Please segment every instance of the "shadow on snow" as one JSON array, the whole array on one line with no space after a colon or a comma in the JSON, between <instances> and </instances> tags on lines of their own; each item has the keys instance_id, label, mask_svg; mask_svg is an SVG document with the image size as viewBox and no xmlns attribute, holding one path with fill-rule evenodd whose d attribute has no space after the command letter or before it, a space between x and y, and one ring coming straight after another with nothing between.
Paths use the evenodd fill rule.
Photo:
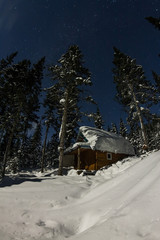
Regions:
<instances>
[{"instance_id":1,"label":"shadow on snow","mask_svg":"<svg viewBox=\"0 0 160 240\"><path fill-rule=\"evenodd\" d=\"M10 176L5 176L0 182L0 187L9 187L13 185L17 185L22 183L25 182L41 182L45 180L52 180L57 178L48 178L44 176L45 177L38 178L35 176L36 177L26 175L26 177L24 173L24 175L16 177Z\"/></svg>"}]
</instances>

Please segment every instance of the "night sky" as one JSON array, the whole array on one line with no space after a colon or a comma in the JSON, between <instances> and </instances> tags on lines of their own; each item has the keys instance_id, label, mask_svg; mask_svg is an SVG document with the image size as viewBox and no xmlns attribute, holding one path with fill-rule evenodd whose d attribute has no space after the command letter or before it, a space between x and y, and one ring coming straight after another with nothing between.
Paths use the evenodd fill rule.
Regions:
<instances>
[{"instance_id":1,"label":"night sky","mask_svg":"<svg viewBox=\"0 0 160 240\"><path fill-rule=\"evenodd\" d=\"M113 63L113 46L117 47L123 52L137 59L137 64L142 65L148 79L152 80L151 70L157 71L160 75L160 59L158 55L160 52L160 32L144 19L149 16L156 17L160 17L160 0L0 0L0 58L5 57L15 51L19 52L17 60L21 60L25 58L29 58L33 64L41 58L46 55L46 64L56 64L61 55L66 52L70 45L77 44L84 55L85 65L89 69L92 74L93 87L91 88L92 96L96 100L105 121L106 127L112 122L119 123L120 117L124 117L122 107L114 101L115 89L112 73ZM44 77L43 87L49 87L51 83L48 77ZM156 111L160 113L160 109L157 105Z\"/></svg>"}]
</instances>

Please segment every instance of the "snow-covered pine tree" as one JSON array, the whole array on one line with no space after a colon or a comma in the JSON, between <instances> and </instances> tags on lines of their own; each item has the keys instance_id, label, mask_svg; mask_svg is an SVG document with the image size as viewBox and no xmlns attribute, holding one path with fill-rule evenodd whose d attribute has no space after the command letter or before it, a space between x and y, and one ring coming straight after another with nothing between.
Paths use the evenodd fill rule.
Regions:
<instances>
[{"instance_id":1,"label":"snow-covered pine tree","mask_svg":"<svg viewBox=\"0 0 160 240\"><path fill-rule=\"evenodd\" d=\"M51 155L49 158L48 156L52 150L50 149L53 149L58 146L59 142L59 138L58 138L60 126L60 118L58 112L59 114L59 94L61 94L61 90L59 85L58 83L49 88L45 89L46 94L43 105L45 109L45 112L42 118L44 119L45 130L45 134L42 151L41 166L41 172L45 171L44 170L45 164L48 160L46 159L50 159ZM51 129L52 127L54 134L52 134L58 137L54 138L55 142L51 141L47 142L48 135L50 127ZM52 147L50 146L51 142L54 144ZM58 151L58 147L56 151L55 149L56 153ZM46 146L48 146L47 148L46 150Z\"/></svg>"},{"instance_id":2,"label":"snow-covered pine tree","mask_svg":"<svg viewBox=\"0 0 160 240\"><path fill-rule=\"evenodd\" d=\"M146 125L148 126L146 126L149 137L149 145L151 150L158 149L160 149L160 115L159 117L158 115L154 117L151 122Z\"/></svg>"},{"instance_id":3,"label":"snow-covered pine tree","mask_svg":"<svg viewBox=\"0 0 160 240\"><path fill-rule=\"evenodd\" d=\"M23 134L22 141L22 142L17 154L19 161L19 168L21 169L25 169L30 167L29 158L29 156L28 156L30 152L30 142L31 136L26 135L25 138L25 142L23 138L24 136Z\"/></svg>"},{"instance_id":4,"label":"snow-covered pine tree","mask_svg":"<svg viewBox=\"0 0 160 240\"><path fill-rule=\"evenodd\" d=\"M160 18L148 17L144 18L147 20L157 28L160 30ZM159 94L160 92L160 77L156 72L152 71L153 77L156 83L157 91ZM160 95L158 98L159 102L160 100ZM159 55L160 57L160 54Z\"/></svg>"},{"instance_id":5,"label":"snow-covered pine tree","mask_svg":"<svg viewBox=\"0 0 160 240\"><path fill-rule=\"evenodd\" d=\"M99 106L98 108L97 106L97 110L95 114L93 114L94 122L95 127L99 129L103 129L104 125L104 121L100 112Z\"/></svg>"},{"instance_id":6,"label":"snow-covered pine tree","mask_svg":"<svg viewBox=\"0 0 160 240\"><path fill-rule=\"evenodd\" d=\"M0 61L2 66L3 66L0 71L0 77L1 81L0 96L2 92L3 98L3 115L0 115L1 129L3 132L2 138L6 138L6 146L3 158L2 171L2 178L5 174L5 170L7 162L8 155L11 151L11 147L13 138L21 138L21 134L24 129L24 123L27 118L27 127L32 126L32 122L36 122L38 118L36 112L39 108L39 95L41 88L41 82L44 62L44 58L37 63L32 66L29 60L24 60L17 63L13 63L14 57L17 55L13 54L13 58L9 57L6 59L12 59L8 64L4 64L5 60Z\"/></svg>"},{"instance_id":7,"label":"snow-covered pine tree","mask_svg":"<svg viewBox=\"0 0 160 240\"><path fill-rule=\"evenodd\" d=\"M128 134L128 138L130 142L134 148L136 156L137 155L141 154L143 153L145 149L143 149L143 144L144 144L142 140L140 127L136 125L137 126L133 125L134 126L130 125L130 130Z\"/></svg>"},{"instance_id":8,"label":"snow-covered pine tree","mask_svg":"<svg viewBox=\"0 0 160 240\"><path fill-rule=\"evenodd\" d=\"M5 71L10 67L13 62L15 57L16 57L17 53L18 52L16 52L12 54L5 59L2 59L0 62L0 142L2 143L4 141L4 137L6 134L5 128L8 115L7 117L6 115L7 110L8 112L8 104L9 97L7 93L6 95L5 87L7 83L5 77Z\"/></svg>"},{"instance_id":9,"label":"snow-covered pine tree","mask_svg":"<svg viewBox=\"0 0 160 240\"><path fill-rule=\"evenodd\" d=\"M53 79L57 82L53 85L60 89L57 95L57 99L59 102L59 107L57 106L62 117L59 138L60 136L59 153L59 175L62 175L63 165L63 157L65 144L66 140L66 136L68 124L72 126L69 120L71 118L71 114L76 117L72 117L72 124L74 120L76 124L77 124L74 118L77 118L77 112L80 113L80 103L83 99L84 91L84 87L90 86L91 84L90 74L87 68L84 67L83 56L78 46L72 45L67 51L58 61L58 65L54 65L49 68ZM82 114L78 114L79 117ZM72 130L73 132L73 127Z\"/></svg>"},{"instance_id":10,"label":"snow-covered pine tree","mask_svg":"<svg viewBox=\"0 0 160 240\"><path fill-rule=\"evenodd\" d=\"M20 171L20 162L19 153L18 149L19 149L21 144L20 139L17 135L16 137L14 136L11 146L11 150L8 156L8 159L7 168L9 172L17 173L18 171L19 169Z\"/></svg>"},{"instance_id":11,"label":"snow-covered pine tree","mask_svg":"<svg viewBox=\"0 0 160 240\"><path fill-rule=\"evenodd\" d=\"M59 153L58 150L59 141L57 141L58 137L58 134L56 133L55 132L49 140L46 147L45 163L48 167L59 167L57 166Z\"/></svg>"},{"instance_id":12,"label":"snow-covered pine tree","mask_svg":"<svg viewBox=\"0 0 160 240\"><path fill-rule=\"evenodd\" d=\"M40 166L41 155L42 149L42 141L41 143L42 137L41 128L41 123L38 123L31 138L30 139L28 156L29 166L30 168L34 168L38 166Z\"/></svg>"},{"instance_id":13,"label":"snow-covered pine tree","mask_svg":"<svg viewBox=\"0 0 160 240\"><path fill-rule=\"evenodd\" d=\"M115 66L113 70L114 76L114 82L116 85L117 93L116 97L120 104L124 106L127 113L128 113L129 119L134 122L138 120L141 132L142 141L144 146L148 149L148 139L147 134L145 128L145 122L152 118L149 108L156 99L155 93L156 91L153 85L145 78L144 73L142 66L136 64L136 60L126 55L116 48L114 48L114 60L113 62Z\"/></svg>"},{"instance_id":14,"label":"snow-covered pine tree","mask_svg":"<svg viewBox=\"0 0 160 240\"><path fill-rule=\"evenodd\" d=\"M160 77L156 72L152 71L153 77L155 81L156 85L157 92L159 95L159 102L160 100Z\"/></svg>"},{"instance_id":15,"label":"snow-covered pine tree","mask_svg":"<svg viewBox=\"0 0 160 240\"><path fill-rule=\"evenodd\" d=\"M45 122L44 123L46 128L44 140L42 149L41 162L41 172L43 173L44 172L45 160L46 149L47 141L48 133L50 125L50 121L49 120L45 120Z\"/></svg>"},{"instance_id":16,"label":"snow-covered pine tree","mask_svg":"<svg viewBox=\"0 0 160 240\"><path fill-rule=\"evenodd\" d=\"M77 132L79 127L79 123L81 118L81 114L80 110L78 106L78 101L74 108L70 108L70 114L68 114L67 119L66 129L66 133L65 148L66 148L72 145L75 140L77 136Z\"/></svg>"},{"instance_id":17,"label":"snow-covered pine tree","mask_svg":"<svg viewBox=\"0 0 160 240\"><path fill-rule=\"evenodd\" d=\"M118 129L115 123L112 122L111 125L110 132L117 134L118 134Z\"/></svg>"},{"instance_id":18,"label":"snow-covered pine tree","mask_svg":"<svg viewBox=\"0 0 160 240\"><path fill-rule=\"evenodd\" d=\"M119 134L125 138L127 137L127 128L124 123L121 117L120 119L119 130Z\"/></svg>"}]
</instances>

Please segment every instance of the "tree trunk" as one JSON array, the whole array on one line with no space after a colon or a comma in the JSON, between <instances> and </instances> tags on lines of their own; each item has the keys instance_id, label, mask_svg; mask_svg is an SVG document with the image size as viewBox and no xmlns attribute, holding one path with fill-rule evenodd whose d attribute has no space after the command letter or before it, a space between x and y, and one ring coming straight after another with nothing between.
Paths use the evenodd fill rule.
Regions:
<instances>
[{"instance_id":1,"label":"tree trunk","mask_svg":"<svg viewBox=\"0 0 160 240\"><path fill-rule=\"evenodd\" d=\"M0 139L0 143L1 143L4 135L4 129L2 127Z\"/></svg>"},{"instance_id":2,"label":"tree trunk","mask_svg":"<svg viewBox=\"0 0 160 240\"><path fill-rule=\"evenodd\" d=\"M136 98L136 96L133 89L133 85L129 84L129 87L132 93L133 98L137 112L141 128L141 132L144 144L146 149L148 148L148 143L147 136L144 125L142 116L140 106L139 108L138 102Z\"/></svg>"},{"instance_id":3,"label":"tree trunk","mask_svg":"<svg viewBox=\"0 0 160 240\"><path fill-rule=\"evenodd\" d=\"M58 175L62 175L63 173L63 164L64 148L65 143L66 127L67 119L68 103L68 92L66 89L65 95L65 99L64 108L62 120L61 127L60 138L59 153L59 166Z\"/></svg>"},{"instance_id":4,"label":"tree trunk","mask_svg":"<svg viewBox=\"0 0 160 240\"><path fill-rule=\"evenodd\" d=\"M80 146L78 149L78 166L77 167L79 171L80 169L81 164L80 153Z\"/></svg>"},{"instance_id":5,"label":"tree trunk","mask_svg":"<svg viewBox=\"0 0 160 240\"><path fill-rule=\"evenodd\" d=\"M49 123L47 123L46 126L46 130L44 142L42 152L41 166L41 173L45 172L44 171L44 159L46 147L46 143L48 134L49 127Z\"/></svg>"}]
</instances>

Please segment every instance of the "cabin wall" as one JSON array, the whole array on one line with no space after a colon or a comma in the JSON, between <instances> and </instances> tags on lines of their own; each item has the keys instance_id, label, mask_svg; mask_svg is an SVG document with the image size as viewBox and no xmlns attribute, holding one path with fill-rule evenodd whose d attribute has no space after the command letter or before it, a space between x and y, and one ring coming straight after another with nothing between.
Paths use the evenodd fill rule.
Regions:
<instances>
[{"instance_id":1,"label":"cabin wall","mask_svg":"<svg viewBox=\"0 0 160 240\"><path fill-rule=\"evenodd\" d=\"M91 170L95 170L96 168L96 152L90 149L88 149L84 151L81 150L80 155L80 168L82 169Z\"/></svg>"},{"instance_id":2,"label":"cabin wall","mask_svg":"<svg viewBox=\"0 0 160 240\"><path fill-rule=\"evenodd\" d=\"M66 167L74 166L75 162L74 164L74 159L75 159L74 155L64 155L63 162L63 166Z\"/></svg>"},{"instance_id":3,"label":"cabin wall","mask_svg":"<svg viewBox=\"0 0 160 240\"><path fill-rule=\"evenodd\" d=\"M97 170L105 166L110 165L127 157L129 155L123 154L118 154L107 152L95 151L91 149L86 149L80 148L79 150L77 149L72 152L68 155L65 155L64 160L64 166L74 166L75 169L79 169L84 170L82 169L91 170ZM112 157L110 158L112 159L108 159L108 156Z\"/></svg>"},{"instance_id":4,"label":"cabin wall","mask_svg":"<svg viewBox=\"0 0 160 240\"><path fill-rule=\"evenodd\" d=\"M96 158L97 166L97 170L107 165L110 165L125 158L126 157L128 156L125 154L120 154L116 153L118 154L108 152L104 152L96 151ZM111 156L111 159L108 159L108 155Z\"/></svg>"},{"instance_id":5,"label":"cabin wall","mask_svg":"<svg viewBox=\"0 0 160 240\"><path fill-rule=\"evenodd\" d=\"M118 154L107 152L94 151L90 149L88 149L84 151L81 150L80 155L80 169L93 170L97 170L107 165L110 165L127 157L127 155L125 154ZM110 157L111 155L111 159L108 159L108 153Z\"/></svg>"}]
</instances>

